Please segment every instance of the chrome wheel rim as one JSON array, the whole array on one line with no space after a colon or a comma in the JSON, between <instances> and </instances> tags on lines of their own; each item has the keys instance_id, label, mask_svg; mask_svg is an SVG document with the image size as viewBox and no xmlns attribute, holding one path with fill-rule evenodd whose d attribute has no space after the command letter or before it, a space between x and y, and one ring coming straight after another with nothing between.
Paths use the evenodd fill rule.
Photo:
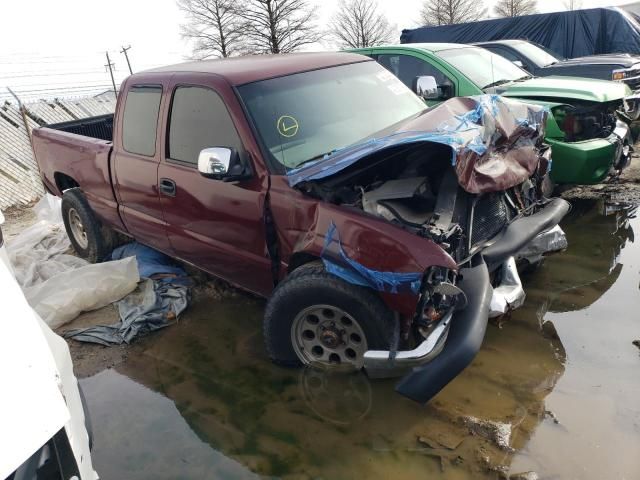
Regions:
<instances>
[{"instance_id":1,"label":"chrome wheel rim","mask_svg":"<svg viewBox=\"0 0 640 480\"><path fill-rule=\"evenodd\" d=\"M83 249L88 248L88 238L81 219L79 214L74 208L70 208L68 212L68 219L71 232L75 240L79 246Z\"/></svg>"},{"instance_id":2,"label":"chrome wheel rim","mask_svg":"<svg viewBox=\"0 0 640 480\"><path fill-rule=\"evenodd\" d=\"M294 351L304 365L319 364L340 367L348 366L359 369L363 366L363 357L368 348L366 338L363 330L359 323L349 314L338 307L327 305L315 305L302 310L294 319L291 330L291 338Z\"/></svg>"}]
</instances>

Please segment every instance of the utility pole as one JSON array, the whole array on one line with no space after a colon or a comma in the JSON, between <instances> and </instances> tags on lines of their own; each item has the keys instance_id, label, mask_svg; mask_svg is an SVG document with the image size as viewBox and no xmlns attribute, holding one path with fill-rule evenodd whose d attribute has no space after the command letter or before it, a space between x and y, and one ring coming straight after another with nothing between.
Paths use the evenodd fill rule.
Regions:
<instances>
[{"instance_id":1,"label":"utility pole","mask_svg":"<svg viewBox=\"0 0 640 480\"><path fill-rule=\"evenodd\" d=\"M110 61L110 58L108 52L109 51L105 52L107 61L107 64L104 66L109 69L110 74L112 82L114 94L117 99L117 91L113 73L113 69L115 68L115 64Z\"/></svg>"},{"instance_id":2,"label":"utility pole","mask_svg":"<svg viewBox=\"0 0 640 480\"><path fill-rule=\"evenodd\" d=\"M120 53L124 54L127 64L130 74L133 74L131 66L128 55L128 51L131 47L130 45L126 47L123 46L121 51Z\"/></svg>"}]
</instances>

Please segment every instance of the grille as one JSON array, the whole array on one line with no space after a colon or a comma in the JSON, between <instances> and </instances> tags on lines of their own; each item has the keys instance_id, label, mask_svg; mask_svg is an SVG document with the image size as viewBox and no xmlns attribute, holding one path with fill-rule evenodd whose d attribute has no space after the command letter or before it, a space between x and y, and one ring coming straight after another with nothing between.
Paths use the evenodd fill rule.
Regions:
<instances>
[{"instance_id":1,"label":"grille","mask_svg":"<svg viewBox=\"0 0 640 480\"><path fill-rule=\"evenodd\" d=\"M640 84L640 69L635 68L627 72L627 78L623 80L626 84L630 86L633 90L637 89Z\"/></svg>"},{"instance_id":2,"label":"grille","mask_svg":"<svg viewBox=\"0 0 640 480\"><path fill-rule=\"evenodd\" d=\"M630 78L623 81L633 90L637 89L640 85L640 76L636 76L640 74L640 72L634 72L634 77L636 78Z\"/></svg>"},{"instance_id":3,"label":"grille","mask_svg":"<svg viewBox=\"0 0 640 480\"><path fill-rule=\"evenodd\" d=\"M484 241L489 240L502 230L508 221L508 209L504 202L502 195L494 194L489 194L481 197L476 204L473 215L471 244L472 246Z\"/></svg>"}]
</instances>

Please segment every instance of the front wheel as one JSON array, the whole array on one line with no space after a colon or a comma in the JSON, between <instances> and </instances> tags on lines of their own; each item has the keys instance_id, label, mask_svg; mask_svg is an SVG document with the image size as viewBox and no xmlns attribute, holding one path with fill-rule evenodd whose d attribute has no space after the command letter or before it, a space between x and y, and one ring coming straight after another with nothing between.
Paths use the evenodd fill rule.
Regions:
<instances>
[{"instance_id":1,"label":"front wheel","mask_svg":"<svg viewBox=\"0 0 640 480\"><path fill-rule=\"evenodd\" d=\"M290 366L317 364L352 367L358 369L363 366L364 353L369 349L388 350L393 326L393 315L375 293L363 287L348 283L325 271L321 264L315 263L298 268L278 285L268 302L265 310L264 333L267 350L274 363Z\"/></svg>"}]
</instances>

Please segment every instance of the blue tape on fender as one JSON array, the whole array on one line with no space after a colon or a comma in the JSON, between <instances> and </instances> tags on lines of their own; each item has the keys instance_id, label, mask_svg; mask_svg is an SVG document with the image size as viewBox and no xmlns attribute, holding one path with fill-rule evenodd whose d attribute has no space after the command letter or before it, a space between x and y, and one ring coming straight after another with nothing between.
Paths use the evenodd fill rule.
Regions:
<instances>
[{"instance_id":1,"label":"blue tape on fender","mask_svg":"<svg viewBox=\"0 0 640 480\"><path fill-rule=\"evenodd\" d=\"M332 222L327 231L321 256L326 270L330 273L350 283L371 288L380 292L395 293L406 293L419 294L421 282L423 272L408 273L386 272L369 269L349 257L344 250L338 236L336 225Z\"/></svg>"}]
</instances>

